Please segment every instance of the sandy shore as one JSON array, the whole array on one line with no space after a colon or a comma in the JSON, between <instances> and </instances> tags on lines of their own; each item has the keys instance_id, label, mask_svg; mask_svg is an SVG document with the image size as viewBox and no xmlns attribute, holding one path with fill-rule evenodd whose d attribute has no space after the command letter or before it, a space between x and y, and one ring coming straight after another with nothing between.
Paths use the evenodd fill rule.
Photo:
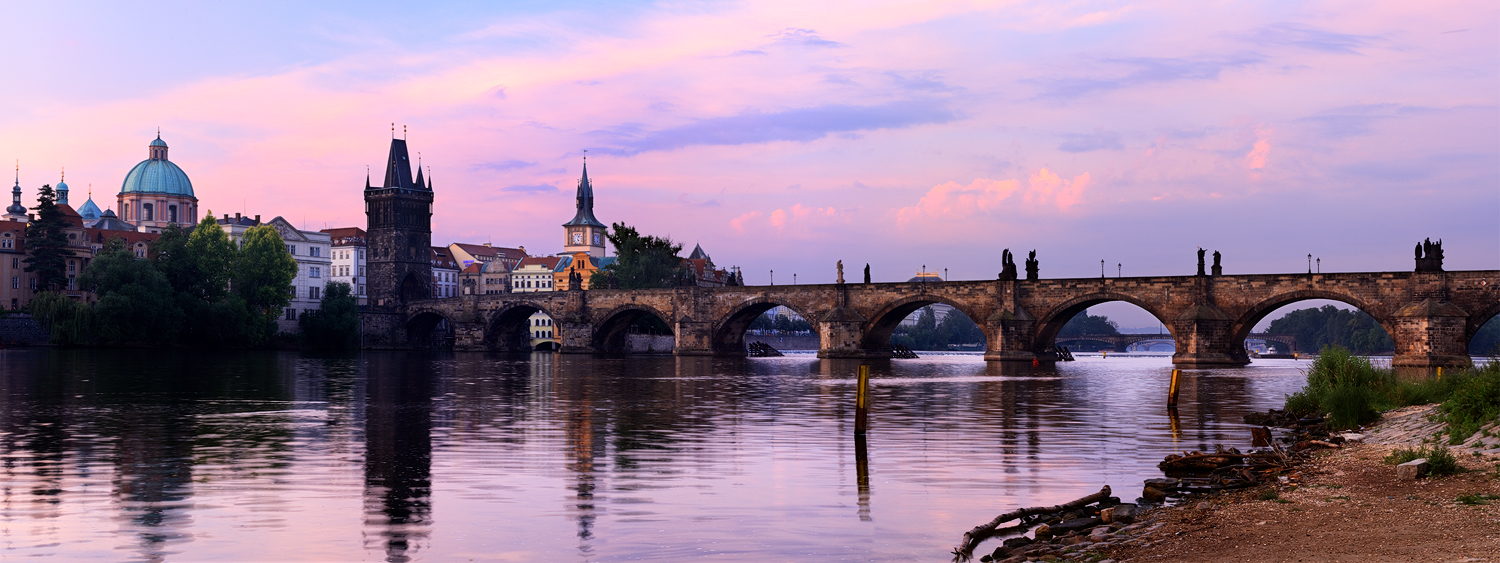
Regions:
<instances>
[{"instance_id":1,"label":"sandy shore","mask_svg":"<svg viewBox=\"0 0 1500 563\"><path fill-rule=\"evenodd\" d=\"M1415 446L1441 427L1427 419L1431 405L1388 412L1381 423L1367 433L1366 442L1321 454L1301 468L1301 484L1259 487L1188 502L1182 506L1156 509L1145 516L1152 524L1124 545L1069 555L1069 560L1135 562L1426 562L1500 561L1500 500L1474 505L1458 502L1461 495L1491 495L1500 499L1500 461L1492 439L1472 439L1452 450L1468 471L1457 475L1398 482L1395 467L1380 460L1394 448ZM1276 491L1277 500L1261 500L1270 491Z\"/></svg>"}]
</instances>

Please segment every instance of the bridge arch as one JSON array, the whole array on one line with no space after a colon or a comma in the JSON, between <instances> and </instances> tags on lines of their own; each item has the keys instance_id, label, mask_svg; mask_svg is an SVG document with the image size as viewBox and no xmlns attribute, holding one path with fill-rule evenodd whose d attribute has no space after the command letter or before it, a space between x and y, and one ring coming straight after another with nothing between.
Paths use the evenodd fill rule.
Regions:
<instances>
[{"instance_id":1,"label":"bridge arch","mask_svg":"<svg viewBox=\"0 0 1500 563\"><path fill-rule=\"evenodd\" d=\"M617 307L595 318L601 319L594 325L592 332L593 340L593 349L597 352L616 354L626 352L626 337L629 332L629 327L644 316L653 316L665 323L675 339L674 318L649 305L638 303L632 303Z\"/></svg>"},{"instance_id":2,"label":"bridge arch","mask_svg":"<svg viewBox=\"0 0 1500 563\"><path fill-rule=\"evenodd\" d=\"M408 345L414 348L423 349L443 349L452 348L454 344L454 323L447 315L436 309L423 307L409 311L405 326Z\"/></svg>"},{"instance_id":3,"label":"bridge arch","mask_svg":"<svg viewBox=\"0 0 1500 563\"><path fill-rule=\"evenodd\" d=\"M1036 321L1036 330L1033 345L1036 352L1050 351L1056 346L1058 334L1071 319L1091 307L1108 302L1121 301L1138 307L1154 317L1165 327L1168 333L1167 337L1176 340L1176 335L1169 318L1149 304L1132 295L1116 292L1100 292L1077 297L1055 306L1038 317Z\"/></svg>"},{"instance_id":4,"label":"bridge arch","mask_svg":"<svg viewBox=\"0 0 1500 563\"><path fill-rule=\"evenodd\" d=\"M814 334L818 334L817 317L811 316L800 306L787 301L773 300L760 295L733 306L728 313L715 320L712 338L713 351L717 355L746 355L747 349L744 340L745 333L755 320L766 312L778 306L786 307L810 323Z\"/></svg>"},{"instance_id":5,"label":"bridge arch","mask_svg":"<svg viewBox=\"0 0 1500 563\"><path fill-rule=\"evenodd\" d=\"M1472 312L1467 321L1465 344L1469 349L1471 355L1489 355L1500 351L1496 350L1474 349L1475 339L1486 326L1493 322L1500 323L1497 319L1500 315L1500 302L1496 302L1486 309L1480 311L1476 314Z\"/></svg>"},{"instance_id":6,"label":"bridge arch","mask_svg":"<svg viewBox=\"0 0 1500 563\"><path fill-rule=\"evenodd\" d=\"M942 304L950 306L962 313L978 325L987 335L993 331L992 327L985 326L986 317L970 305L938 295L926 293L888 302L867 320L860 346L866 353L888 351L890 340L895 330L903 320L913 313L926 306L936 304Z\"/></svg>"},{"instance_id":7,"label":"bridge arch","mask_svg":"<svg viewBox=\"0 0 1500 563\"><path fill-rule=\"evenodd\" d=\"M1318 299L1336 301L1347 304L1372 317L1379 326L1394 340L1397 336L1392 319L1359 298L1340 292L1315 289L1302 289L1274 295L1250 306L1231 324L1232 342L1243 348L1245 339L1249 338L1254 327L1272 313L1288 305L1302 301ZM1306 352L1317 352L1315 349Z\"/></svg>"},{"instance_id":8,"label":"bridge arch","mask_svg":"<svg viewBox=\"0 0 1500 563\"><path fill-rule=\"evenodd\" d=\"M556 320L555 315L540 303L526 301L508 304L492 313L486 322L484 335L485 339L484 345L486 349L499 351L516 352L532 351L532 327L529 319L539 311ZM561 339L561 326L553 326L554 341Z\"/></svg>"}]
</instances>

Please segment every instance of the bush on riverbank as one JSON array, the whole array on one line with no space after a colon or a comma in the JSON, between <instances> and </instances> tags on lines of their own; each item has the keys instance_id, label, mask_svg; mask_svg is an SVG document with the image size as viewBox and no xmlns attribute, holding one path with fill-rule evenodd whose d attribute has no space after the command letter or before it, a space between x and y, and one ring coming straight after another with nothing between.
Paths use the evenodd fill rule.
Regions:
<instances>
[{"instance_id":1,"label":"bush on riverbank","mask_svg":"<svg viewBox=\"0 0 1500 563\"><path fill-rule=\"evenodd\" d=\"M1430 445L1413 449L1397 448L1383 459L1384 463L1391 465L1397 465L1419 459L1427 459L1429 466L1429 472L1433 475L1449 475L1461 472L1463 468L1459 465L1456 457L1445 447L1438 445Z\"/></svg>"},{"instance_id":2,"label":"bush on riverbank","mask_svg":"<svg viewBox=\"0 0 1500 563\"><path fill-rule=\"evenodd\" d=\"M1477 368L1452 370L1440 378L1435 377L1418 380L1401 380L1392 369L1375 367L1368 360L1338 346L1330 346L1323 349L1306 374L1307 383L1303 390L1286 397L1285 410L1299 416L1326 414L1333 429L1349 429L1378 420L1380 411L1420 404L1443 403L1441 410L1455 444L1470 436L1482 426L1500 417L1500 362L1491 362Z\"/></svg>"}]
</instances>

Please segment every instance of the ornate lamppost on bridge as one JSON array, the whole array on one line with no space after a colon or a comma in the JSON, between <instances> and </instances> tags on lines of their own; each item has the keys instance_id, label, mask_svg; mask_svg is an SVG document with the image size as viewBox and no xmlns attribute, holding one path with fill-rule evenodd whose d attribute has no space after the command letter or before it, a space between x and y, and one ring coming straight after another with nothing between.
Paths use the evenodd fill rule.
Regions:
<instances>
[{"instance_id":1,"label":"ornate lamppost on bridge","mask_svg":"<svg viewBox=\"0 0 1500 563\"><path fill-rule=\"evenodd\" d=\"M773 269L771 270L770 271L770 285L774 287L774 269Z\"/></svg>"},{"instance_id":2,"label":"ornate lamppost on bridge","mask_svg":"<svg viewBox=\"0 0 1500 563\"><path fill-rule=\"evenodd\" d=\"M1117 278L1121 278L1122 276L1122 263L1117 263Z\"/></svg>"},{"instance_id":3,"label":"ornate lamppost on bridge","mask_svg":"<svg viewBox=\"0 0 1500 563\"><path fill-rule=\"evenodd\" d=\"M1307 255L1308 259L1308 273L1311 274L1313 273L1312 268L1312 256L1310 253Z\"/></svg>"},{"instance_id":4,"label":"ornate lamppost on bridge","mask_svg":"<svg viewBox=\"0 0 1500 563\"><path fill-rule=\"evenodd\" d=\"M1101 280L1105 278L1105 261L1101 259Z\"/></svg>"}]
</instances>

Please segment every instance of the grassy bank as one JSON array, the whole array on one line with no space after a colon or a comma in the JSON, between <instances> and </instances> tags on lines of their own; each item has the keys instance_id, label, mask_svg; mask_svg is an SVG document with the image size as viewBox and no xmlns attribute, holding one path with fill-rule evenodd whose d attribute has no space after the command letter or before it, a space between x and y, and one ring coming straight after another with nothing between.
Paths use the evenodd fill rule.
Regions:
<instances>
[{"instance_id":1,"label":"grassy bank","mask_svg":"<svg viewBox=\"0 0 1500 563\"><path fill-rule=\"evenodd\" d=\"M1373 366L1368 360L1340 347L1326 347L1308 369L1305 389L1287 397L1285 408L1288 412L1301 416L1325 414L1334 429L1347 429L1370 423L1379 418L1380 411L1418 404L1441 403L1440 412L1447 424L1451 443L1456 444L1477 432L1481 426L1500 418L1500 361L1491 361L1475 368L1446 370L1443 376L1416 380L1401 379L1392 369Z\"/></svg>"}]
</instances>

